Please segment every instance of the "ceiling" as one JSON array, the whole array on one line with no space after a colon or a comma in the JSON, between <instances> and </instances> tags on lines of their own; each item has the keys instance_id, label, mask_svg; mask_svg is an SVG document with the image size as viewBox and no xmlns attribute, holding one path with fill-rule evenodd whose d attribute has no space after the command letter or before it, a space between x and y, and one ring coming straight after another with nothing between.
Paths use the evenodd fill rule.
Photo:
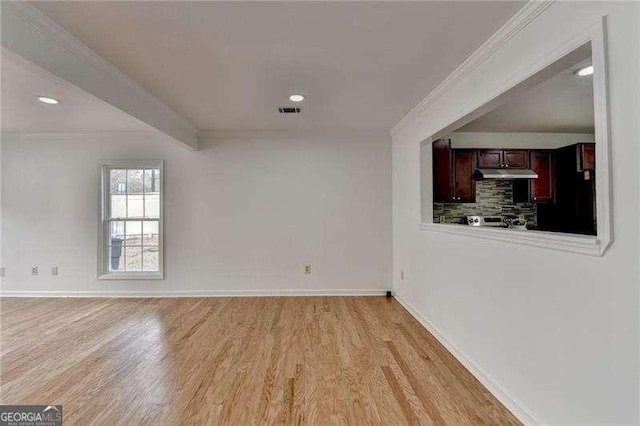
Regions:
<instances>
[{"instance_id":1,"label":"ceiling","mask_svg":"<svg viewBox=\"0 0 640 426\"><path fill-rule=\"evenodd\" d=\"M45 71L4 49L0 55L1 89L0 107L2 112L0 119L2 132L31 133L71 133L117 131L136 131L150 129L147 125L101 100ZM48 105L38 101L36 97L41 95L55 98L61 101L59 105Z\"/></svg>"},{"instance_id":2,"label":"ceiling","mask_svg":"<svg viewBox=\"0 0 640 426\"><path fill-rule=\"evenodd\" d=\"M353 129L358 130L388 130L524 5L524 1L416 2L126 2L56 1L31 3L201 130ZM295 92L307 95L300 115L286 116L277 114L277 107L288 103L288 95Z\"/></svg>"},{"instance_id":3,"label":"ceiling","mask_svg":"<svg viewBox=\"0 0 640 426\"><path fill-rule=\"evenodd\" d=\"M587 50L588 58L583 58L563 71L543 82L516 96L490 112L460 128L456 132L524 132L547 133L594 133L593 76L576 76L576 71L591 64L590 50Z\"/></svg>"}]
</instances>

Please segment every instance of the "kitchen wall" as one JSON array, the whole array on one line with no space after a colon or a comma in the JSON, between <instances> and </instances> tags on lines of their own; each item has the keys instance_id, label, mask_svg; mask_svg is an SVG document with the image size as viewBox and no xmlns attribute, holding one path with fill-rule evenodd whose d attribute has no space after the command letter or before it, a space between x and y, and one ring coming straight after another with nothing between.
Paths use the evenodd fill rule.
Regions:
<instances>
[{"instance_id":1,"label":"kitchen wall","mask_svg":"<svg viewBox=\"0 0 640 426\"><path fill-rule=\"evenodd\" d=\"M380 293L391 286L391 143L389 134L284 134L276 132L231 132L210 134L200 141L201 151L190 152L154 134L50 135L1 135L2 250L6 275L2 280L2 292L85 295L248 294L318 293L341 294ZM107 159L163 159L165 163L165 280L97 281L98 161ZM303 275L304 264L312 264L313 274ZM37 277L30 274L32 264L40 267ZM58 265L59 275L51 276L50 267Z\"/></svg>"},{"instance_id":2,"label":"kitchen wall","mask_svg":"<svg viewBox=\"0 0 640 426\"><path fill-rule=\"evenodd\" d=\"M464 224L467 215L473 215L514 215L518 217L522 214L529 225L537 226L537 213L536 204L532 203L513 203L513 181L505 180L478 180L476 183L476 203L433 203L433 223L451 223ZM441 216L444 216L444 222L441 221Z\"/></svg>"},{"instance_id":3,"label":"kitchen wall","mask_svg":"<svg viewBox=\"0 0 640 426\"><path fill-rule=\"evenodd\" d=\"M640 349L640 273L639 269L640 249L640 155L639 100L640 50L639 46L640 4L635 2L553 2L542 14L513 34L477 67L425 109L393 137L393 201L394 293L408 306L496 389L523 418L548 424L640 424ZM514 74L600 20L603 15L607 16L607 44L611 142L614 242L603 257L598 257L419 229L421 184L432 185L430 173L420 176L420 142L456 120L465 108L481 105L496 95L495 89L511 79Z\"/></svg>"}]
</instances>

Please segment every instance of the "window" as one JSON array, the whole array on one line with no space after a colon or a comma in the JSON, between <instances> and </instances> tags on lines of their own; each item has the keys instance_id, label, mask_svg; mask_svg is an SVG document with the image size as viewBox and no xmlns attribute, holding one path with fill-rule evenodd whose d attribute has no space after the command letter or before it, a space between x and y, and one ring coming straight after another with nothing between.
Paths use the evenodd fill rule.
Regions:
<instances>
[{"instance_id":1,"label":"window","mask_svg":"<svg viewBox=\"0 0 640 426\"><path fill-rule=\"evenodd\" d=\"M162 161L115 161L100 163L100 221L99 244L99 277L107 279L163 279L163 249L162 202L163 190Z\"/></svg>"}]
</instances>

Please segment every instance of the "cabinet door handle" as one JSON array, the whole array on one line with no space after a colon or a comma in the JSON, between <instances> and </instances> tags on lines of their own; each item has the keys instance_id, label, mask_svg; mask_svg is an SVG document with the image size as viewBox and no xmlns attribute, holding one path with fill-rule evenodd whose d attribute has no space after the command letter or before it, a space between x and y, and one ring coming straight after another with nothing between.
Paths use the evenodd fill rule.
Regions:
<instances>
[{"instance_id":1,"label":"cabinet door handle","mask_svg":"<svg viewBox=\"0 0 640 426\"><path fill-rule=\"evenodd\" d=\"M504 166L507 168L510 166L507 164Z\"/></svg>"}]
</instances>

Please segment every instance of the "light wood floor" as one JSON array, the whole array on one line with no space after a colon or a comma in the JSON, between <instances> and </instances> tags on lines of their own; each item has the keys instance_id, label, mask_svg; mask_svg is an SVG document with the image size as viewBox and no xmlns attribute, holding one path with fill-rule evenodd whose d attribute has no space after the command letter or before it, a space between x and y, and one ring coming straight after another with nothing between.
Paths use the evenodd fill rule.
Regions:
<instances>
[{"instance_id":1,"label":"light wood floor","mask_svg":"<svg viewBox=\"0 0 640 426\"><path fill-rule=\"evenodd\" d=\"M114 424L173 424L177 423L242 424L519 424L518 420L458 363L436 340L394 300L381 297L294 297L280 298L85 299L0 299L0 399L3 404L62 404L65 424L109 423Z\"/></svg>"}]
</instances>

